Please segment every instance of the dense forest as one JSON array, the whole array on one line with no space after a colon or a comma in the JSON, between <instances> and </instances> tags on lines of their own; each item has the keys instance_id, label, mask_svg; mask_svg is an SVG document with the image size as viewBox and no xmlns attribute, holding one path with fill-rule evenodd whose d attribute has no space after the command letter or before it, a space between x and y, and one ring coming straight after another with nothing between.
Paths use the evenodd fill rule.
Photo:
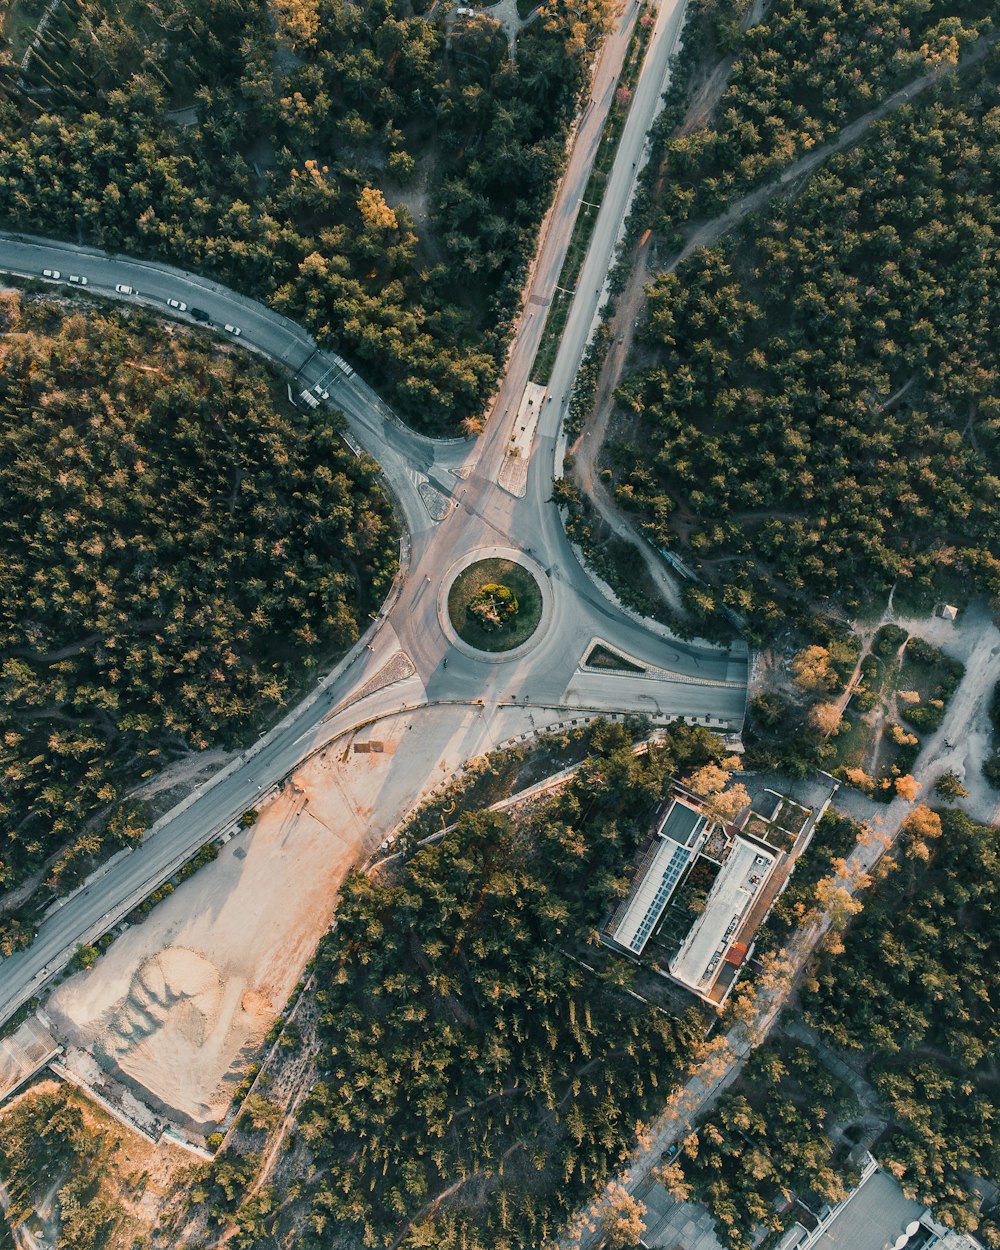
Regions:
<instances>
[{"instance_id":1,"label":"dense forest","mask_svg":"<svg viewBox=\"0 0 1000 1250\"><path fill-rule=\"evenodd\" d=\"M322 344L342 350L419 427L444 431L481 410L502 359L528 256L562 161L564 136L585 79L586 62L613 8L604 0L546 0L539 15L518 34L515 60L502 27L492 18L455 19L449 6L421 12L405 0L373 0L357 5L338 0L168 0L155 6L67 0L26 69L0 89L0 222L166 261L213 274L305 322Z\"/></svg>"},{"instance_id":2,"label":"dense forest","mask_svg":"<svg viewBox=\"0 0 1000 1250\"><path fill-rule=\"evenodd\" d=\"M97 313L7 291L0 298L0 641L0 888L11 886L49 860L48 884L72 881L102 846L120 846L142 833L145 813L120 799L128 789L176 757L215 744L231 746L296 692L314 666L346 649L358 636L358 623L386 594L397 562L397 529L372 460L353 457L339 440L337 418L291 410L279 378L243 352L217 351L204 338L165 328L144 316ZM31 936L8 920L4 948Z\"/></svg>"},{"instance_id":3,"label":"dense forest","mask_svg":"<svg viewBox=\"0 0 1000 1250\"><path fill-rule=\"evenodd\" d=\"M1000 1038L1000 975L1000 910L995 893L1000 853L1000 829L978 825L956 809L930 813L925 807L909 822L906 851L897 868L866 895L864 909L847 934L843 953L823 959L815 990L805 1001L807 1019L832 1045L862 1054L871 1080L893 1120L890 1133L875 1149L879 1157L921 1201L934 1206L938 1217L959 1227L975 1227L979 1217L969 1178L995 1178L1000 1170L1000 1089L996 1061ZM1000 1224L987 1218L978 1233L991 1246L1000 1245Z\"/></svg>"},{"instance_id":4,"label":"dense forest","mask_svg":"<svg viewBox=\"0 0 1000 1250\"><path fill-rule=\"evenodd\" d=\"M631 965L595 953L593 939L616 895L627 887L633 854L648 828L668 776L719 756L720 743L705 730L677 726L648 755L635 755L624 726L602 725L591 736L592 753L562 793L514 813L466 812L438 843L412 849L403 868L375 880L356 874L345 883L334 930L322 944L314 963L319 1024L318 1081L298 1116L301 1136L308 1143L316 1174L296 1195L309 1201L308 1217L295 1235L302 1249L344 1245L476 1250L539 1246L615 1168L634 1143L638 1119L660 1104L704 1034L700 1012L676 1019L625 994ZM203 1188L217 1229L233 1224L236 1247L278 1244L283 1226L277 1207L238 1203L256 1163L222 1155Z\"/></svg>"},{"instance_id":5,"label":"dense forest","mask_svg":"<svg viewBox=\"0 0 1000 1250\"><path fill-rule=\"evenodd\" d=\"M994 229L1000 207L1000 101L995 50L986 66L963 79L944 79L933 102L909 106L874 127L866 144L830 161L792 203L780 203L733 241L695 254L674 273L660 275L650 294L646 339L658 362L619 388L630 436L610 445L620 504L639 511L653 541L679 549L715 587L692 592L692 607L707 612L720 600L762 624L777 621L796 598L816 604L837 597L851 613L900 582L929 598L943 575L970 579L992 594L1000 594L1000 412L995 395L1000 284Z\"/></svg>"},{"instance_id":6,"label":"dense forest","mask_svg":"<svg viewBox=\"0 0 1000 1250\"><path fill-rule=\"evenodd\" d=\"M665 143L661 194L655 216L659 228L670 238L685 221L714 216L725 204L771 178L793 160L834 136L849 122L873 109L896 89L922 75L954 64L960 53L984 34L989 35L998 10L995 0L775 0L763 6L763 17L744 31L738 29L750 6L748 0L700 0L687 20L704 53L736 54L710 125L686 129Z\"/></svg>"},{"instance_id":7,"label":"dense forest","mask_svg":"<svg viewBox=\"0 0 1000 1250\"><path fill-rule=\"evenodd\" d=\"M404 869L378 882L358 876L349 881L337 924L316 960L320 1079L298 1118L316 1173L291 1196L294 1205L311 1204L301 1246L369 1245L473 1250L538 1247L620 1163L640 1119L663 1104L685 1067L702 1049L696 1012L678 1020L626 998L630 966L585 947L625 879L623 865L649 819L666 776L715 753L704 731L674 730L662 750L644 759L631 755L623 729L602 726L593 741L596 752L562 796L514 816L468 811L437 845L411 848ZM857 1179L857 1147L866 1148L945 1224L975 1230L985 1246L1000 1246L996 1212L981 1209L974 1181L997 1175L1000 1099L995 1060L998 1045L996 883L1000 830L977 825L958 811L919 807L906 818L898 851L863 892L864 910L806 971L795 1016L753 1054L735 1082L652 1173L676 1199L704 1202L726 1247L747 1250L767 1231L773 1239L803 1213L843 1199ZM196 1192L208 1202L210 1224L242 1248L277 1244L287 1229L275 1189L244 1200L260 1158L224 1153ZM853 821L831 811L765 933L762 951L782 942L818 901L817 885L863 832ZM852 1088L830 1070L829 1048L843 1052L857 1072ZM621 1210L633 1221L642 1207L621 1195Z\"/></svg>"}]
</instances>

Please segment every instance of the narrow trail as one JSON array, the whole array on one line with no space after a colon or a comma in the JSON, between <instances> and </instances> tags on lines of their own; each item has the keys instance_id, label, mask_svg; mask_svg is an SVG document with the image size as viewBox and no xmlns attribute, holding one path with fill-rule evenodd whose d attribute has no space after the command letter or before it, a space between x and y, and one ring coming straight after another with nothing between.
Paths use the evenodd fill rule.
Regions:
<instances>
[{"instance_id":1,"label":"narrow trail","mask_svg":"<svg viewBox=\"0 0 1000 1250\"><path fill-rule=\"evenodd\" d=\"M891 608L888 603L877 621L861 627L855 626L854 633L859 643L859 652L854 668L841 692L831 700L837 711L839 716L843 716L856 688L861 680L864 663L870 654L876 636L883 625L892 619Z\"/></svg>"},{"instance_id":2,"label":"narrow trail","mask_svg":"<svg viewBox=\"0 0 1000 1250\"><path fill-rule=\"evenodd\" d=\"M571 449L574 456L574 478L602 520L617 535L635 543L668 605L677 609L680 600L677 585L633 521L619 510L598 474L597 463L614 406L614 393L621 380L644 309L646 283L652 275L649 265L650 240L648 231L635 252L631 278L620 300L614 324L615 341L609 351L599 381L595 403L581 433ZM982 62L1000 37L1000 31L980 40L956 65L942 72L925 72L889 96L883 103L844 127L834 138L793 162L771 181L739 198L712 220L692 226L682 247L657 273L672 273L699 248L712 246L786 190L792 190L832 156L860 141L872 126L921 95L948 75L965 72ZM906 390L905 386L884 405L889 407ZM719 98L727 83L724 76L718 82Z\"/></svg>"},{"instance_id":3,"label":"narrow trail","mask_svg":"<svg viewBox=\"0 0 1000 1250\"><path fill-rule=\"evenodd\" d=\"M672 273L698 248L712 246L748 216L764 207L782 190L807 177L833 155L858 142L872 126L907 104L950 75L964 72L981 63L1000 37L998 33L978 41L972 50L955 65L942 72L928 72L912 80L888 97L883 103L844 127L835 137L790 164L774 179L731 203L725 211L710 221L697 226L690 232L680 252L660 272Z\"/></svg>"}]
</instances>

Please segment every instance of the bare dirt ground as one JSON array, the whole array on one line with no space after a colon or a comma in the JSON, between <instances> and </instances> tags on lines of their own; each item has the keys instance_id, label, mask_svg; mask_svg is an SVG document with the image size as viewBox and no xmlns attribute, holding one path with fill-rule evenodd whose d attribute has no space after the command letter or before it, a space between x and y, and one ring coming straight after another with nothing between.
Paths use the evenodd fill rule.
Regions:
<instances>
[{"instance_id":1,"label":"bare dirt ground","mask_svg":"<svg viewBox=\"0 0 1000 1250\"><path fill-rule=\"evenodd\" d=\"M957 623L940 618L895 616L897 624L933 644L965 665L966 674L948 705L942 725L929 745L931 749L921 761L925 773L917 778L925 783L925 795L934 781L945 771L954 770L969 793L958 805L975 819L985 824L1000 825L1000 794L985 781L981 768L990 751L992 728L989 716L989 702L994 687L1000 679L1000 630L985 601L975 601L960 613Z\"/></svg>"},{"instance_id":2,"label":"bare dirt ground","mask_svg":"<svg viewBox=\"0 0 1000 1250\"><path fill-rule=\"evenodd\" d=\"M449 707L408 713L380 722L334 744L303 767L249 829L223 848L218 859L200 870L157 907L143 924L126 931L92 969L66 981L45 1006L59 1036L93 1055L102 1068L162 1114L198 1135L213 1131L224 1119L233 1094L332 918L340 885L351 866L363 860L424 794L446 780L465 759L495 746L477 708Z\"/></svg>"},{"instance_id":3,"label":"bare dirt ground","mask_svg":"<svg viewBox=\"0 0 1000 1250\"><path fill-rule=\"evenodd\" d=\"M147 922L128 931L106 954L95 969L72 978L57 990L46 1007L57 1029L161 1111L177 1117L195 1132L210 1132L223 1117L235 1088L329 921L338 886L358 853L360 840L356 820L342 819L329 826L299 789L292 787L264 811L256 827L224 848L218 860L204 868L155 909Z\"/></svg>"},{"instance_id":4,"label":"bare dirt ground","mask_svg":"<svg viewBox=\"0 0 1000 1250\"><path fill-rule=\"evenodd\" d=\"M147 800L164 791L196 784L202 777L220 769L232 758L234 753L215 748L207 751L191 753L167 766L132 792L132 797Z\"/></svg>"}]
</instances>

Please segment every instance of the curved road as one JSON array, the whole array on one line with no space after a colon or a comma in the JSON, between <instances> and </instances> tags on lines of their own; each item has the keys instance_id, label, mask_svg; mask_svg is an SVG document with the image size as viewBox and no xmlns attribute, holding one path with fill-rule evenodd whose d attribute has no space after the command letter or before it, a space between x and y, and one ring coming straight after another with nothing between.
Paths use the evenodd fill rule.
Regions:
<instances>
[{"instance_id":1,"label":"curved road","mask_svg":"<svg viewBox=\"0 0 1000 1250\"><path fill-rule=\"evenodd\" d=\"M556 508L548 502L554 458L559 444L562 402L546 403L530 455L526 496L516 499L496 484L509 433L502 420L493 419L479 442L430 440L404 427L358 375L348 377L303 329L261 304L196 274L57 241L0 233L0 270L39 278L44 269L54 270L87 276L89 295L139 301L164 314L187 319L167 307L170 297L205 311L218 329L228 322L241 327L242 337L228 341L263 353L293 373L292 392L319 384L330 392L329 404L344 413L352 439L376 458L399 502L411 544L411 560L392 599L349 655L265 737L156 823L140 848L119 856L78 892L51 910L31 948L2 962L0 1020L5 1019L62 968L75 947L109 929L206 840L226 828L248 807L257 805L305 756L364 722L408 708L446 703L481 703L485 718L498 718L513 701L542 711L635 712L663 720L682 716L734 732L743 726L748 654L742 642L728 650L684 643L628 617L603 597L571 551ZM440 617L451 569L466 553L496 549L521 551L536 565L547 607L533 642L513 658L480 657L454 647ZM636 176L635 143L641 143L662 89L667 56L677 38L679 0L665 0L657 28L669 38L652 44L635 98L644 102L635 125L628 128L608 186L613 228L597 230L584 270L606 273L621 217ZM574 314L553 374L569 382L578 367L599 302L597 287ZM580 663L592 639L604 639L651 666L648 675L627 676L582 670ZM378 673L402 651L412 661L413 675L380 688ZM508 381L516 374L533 345L520 336L512 351ZM118 295L115 284L131 285L138 295ZM552 281L549 265L538 281Z\"/></svg>"}]
</instances>

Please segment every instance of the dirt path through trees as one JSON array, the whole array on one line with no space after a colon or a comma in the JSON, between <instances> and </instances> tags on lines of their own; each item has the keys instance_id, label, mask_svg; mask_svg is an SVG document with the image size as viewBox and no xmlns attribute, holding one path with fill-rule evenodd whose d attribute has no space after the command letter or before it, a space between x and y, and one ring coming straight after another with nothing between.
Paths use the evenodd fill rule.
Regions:
<instances>
[{"instance_id":1,"label":"dirt path through trees","mask_svg":"<svg viewBox=\"0 0 1000 1250\"><path fill-rule=\"evenodd\" d=\"M636 544L666 602L678 611L679 595L677 584L631 520L620 511L598 475L597 463L614 407L614 393L621 380L645 306L646 284L653 272L650 263L651 240L648 230L636 248L632 274L619 302L612 324L612 343L601 372L595 403L581 433L571 449L574 457L574 478L604 522L618 535ZM794 195L804 181L832 156L861 140L873 125L926 92L948 74L961 73L980 64L1000 37L1000 31L979 41L955 66L921 75L889 96L882 104L845 126L836 137L795 161L771 181L733 202L722 214L689 230L681 250L655 272L672 273L698 248L711 247L755 212L759 212L787 188ZM696 100L699 113L704 114L707 105L702 91ZM725 76L720 76L716 85L719 99L726 86ZM886 402L886 408L898 399L901 391Z\"/></svg>"}]
</instances>

